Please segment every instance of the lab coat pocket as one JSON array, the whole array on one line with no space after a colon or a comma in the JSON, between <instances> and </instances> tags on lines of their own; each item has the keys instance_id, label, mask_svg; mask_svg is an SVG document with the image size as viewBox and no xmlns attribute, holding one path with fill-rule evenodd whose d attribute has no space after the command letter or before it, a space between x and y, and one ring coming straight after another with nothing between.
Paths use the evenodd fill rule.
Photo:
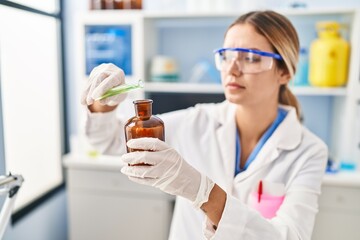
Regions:
<instances>
[{"instance_id":1,"label":"lab coat pocket","mask_svg":"<svg viewBox=\"0 0 360 240\"><path fill-rule=\"evenodd\" d=\"M276 214L276 213L280 207L283 201L285 196L277 196L264 193L259 197L259 193L257 192L253 192L250 197L250 206L256 210L264 217L270 219L277 215Z\"/></svg>"}]
</instances>

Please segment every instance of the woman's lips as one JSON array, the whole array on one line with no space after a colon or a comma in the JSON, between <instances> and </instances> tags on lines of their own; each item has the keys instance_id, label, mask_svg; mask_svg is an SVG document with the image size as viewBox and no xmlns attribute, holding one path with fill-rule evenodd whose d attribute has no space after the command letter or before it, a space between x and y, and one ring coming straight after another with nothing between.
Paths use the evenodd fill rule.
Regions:
<instances>
[{"instance_id":1,"label":"woman's lips","mask_svg":"<svg viewBox=\"0 0 360 240\"><path fill-rule=\"evenodd\" d=\"M231 82L227 84L226 87L231 90L245 89L245 87L237 83Z\"/></svg>"}]
</instances>

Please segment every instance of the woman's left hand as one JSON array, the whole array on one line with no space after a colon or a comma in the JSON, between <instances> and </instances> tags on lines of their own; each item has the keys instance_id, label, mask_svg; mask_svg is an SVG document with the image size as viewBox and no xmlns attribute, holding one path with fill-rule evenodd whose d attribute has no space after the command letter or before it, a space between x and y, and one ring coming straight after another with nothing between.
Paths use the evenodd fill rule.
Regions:
<instances>
[{"instance_id":1,"label":"woman's left hand","mask_svg":"<svg viewBox=\"0 0 360 240\"><path fill-rule=\"evenodd\" d=\"M169 194L181 196L190 200L195 207L200 208L202 204L208 201L209 195L214 185L214 183L207 177L199 172L187 163L180 155L177 151L170 147L164 142L156 138L140 138L130 140L126 143L129 148L141 150L125 154L120 158L126 165L121 170L121 172L129 177L129 179L135 182L156 187Z\"/></svg>"}]
</instances>

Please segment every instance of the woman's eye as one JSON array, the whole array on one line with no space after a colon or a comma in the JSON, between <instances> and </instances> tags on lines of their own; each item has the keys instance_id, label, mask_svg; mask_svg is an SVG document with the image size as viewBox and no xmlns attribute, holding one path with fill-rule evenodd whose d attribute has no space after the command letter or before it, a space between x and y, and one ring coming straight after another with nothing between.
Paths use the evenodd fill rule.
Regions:
<instances>
[{"instance_id":1,"label":"woman's eye","mask_svg":"<svg viewBox=\"0 0 360 240\"><path fill-rule=\"evenodd\" d=\"M260 61L260 57L254 56L250 56L245 58L246 62L253 63L261 62Z\"/></svg>"},{"instance_id":2,"label":"woman's eye","mask_svg":"<svg viewBox=\"0 0 360 240\"><path fill-rule=\"evenodd\" d=\"M220 55L221 59L225 61L226 59L227 61L227 57L226 54L222 53L220 53Z\"/></svg>"}]
</instances>

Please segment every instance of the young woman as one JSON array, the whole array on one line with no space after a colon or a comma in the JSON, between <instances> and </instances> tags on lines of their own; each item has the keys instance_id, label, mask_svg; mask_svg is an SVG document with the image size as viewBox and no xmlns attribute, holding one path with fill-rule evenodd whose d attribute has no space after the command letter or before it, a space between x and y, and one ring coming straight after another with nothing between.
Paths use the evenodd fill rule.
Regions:
<instances>
[{"instance_id":1,"label":"young woman","mask_svg":"<svg viewBox=\"0 0 360 240\"><path fill-rule=\"evenodd\" d=\"M116 119L114 110L124 97L120 96L106 99L101 102L93 101L111 87L124 82L124 73L112 64L104 64L94 69L90 76L88 88L84 91L82 102L89 107L86 130L89 141L101 151L108 154L122 154L121 158L125 164L121 171L133 181L153 186L171 194L178 195L177 199L169 239L219 239L223 240L228 239L311 239L316 214L318 210L318 199L327 159L327 148L324 143L303 126L299 120L301 114L297 100L286 86L294 75L298 58L299 44L297 33L288 19L277 13L270 11L256 11L243 15L230 25L225 35L223 47L215 52L216 65L221 74L226 100L218 104L200 104L188 109L167 113L160 116L165 123L166 143L154 138L143 138L128 141L127 147L152 151L125 153L125 144L122 131L124 122ZM141 162L149 164L149 166L129 166Z\"/></svg>"}]
</instances>

